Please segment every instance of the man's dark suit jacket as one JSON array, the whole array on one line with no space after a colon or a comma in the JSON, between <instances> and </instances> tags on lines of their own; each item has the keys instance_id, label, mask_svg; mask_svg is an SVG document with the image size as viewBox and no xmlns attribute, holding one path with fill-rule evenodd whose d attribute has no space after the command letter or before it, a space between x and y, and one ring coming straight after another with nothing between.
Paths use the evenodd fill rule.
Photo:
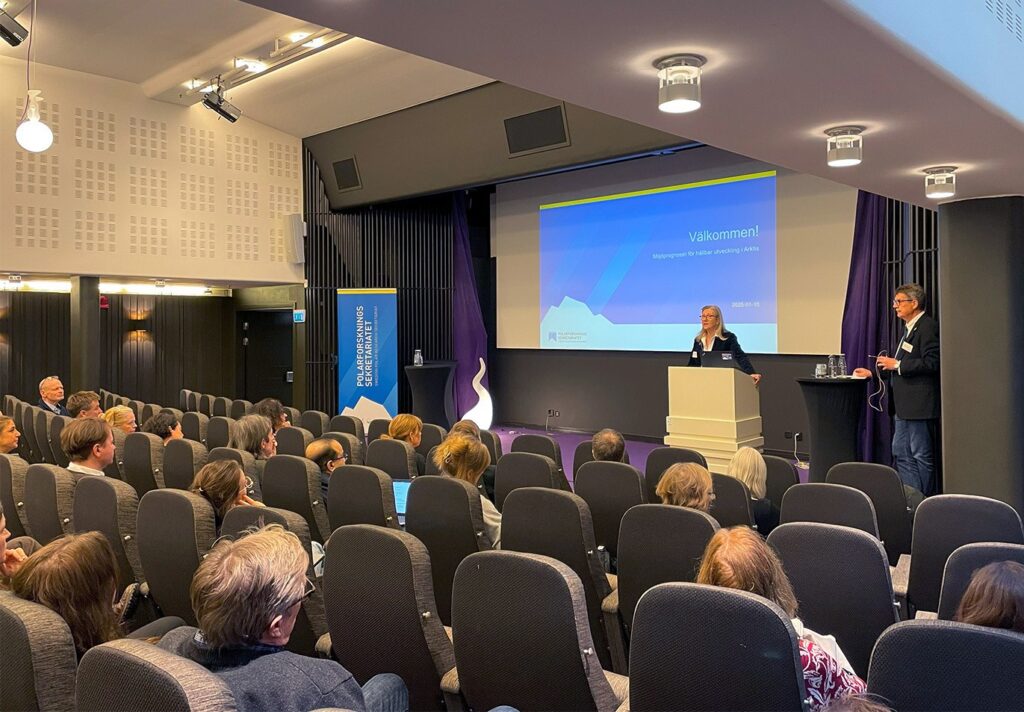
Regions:
<instances>
[{"instance_id":1,"label":"man's dark suit jacket","mask_svg":"<svg viewBox=\"0 0 1024 712\"><path fill-rule=\"evenodd\" d=\"M58 403L56 406L58 411L54 411L41 397L37 404L41 409L56 413L56 414L65 416L69 416L69 413L63 404Z\"/></svg>"},{"instance_id":2,"label":"man's dark suit jacket","mask_svg":"<svg viewBox=\"0 0 1024 712\"><path fill-rule=\"evenodd\" d=\"M895 413L900 419L913 420L935 419L940 416L939 378L940 356L938 322L926 313L915 324L913 330L902 342L910 345L911 351L899 346L893 355L900 363L899 371L882 371L888 376L891 386L891 408L895 407Z\"/></svg>"}]
</instances>

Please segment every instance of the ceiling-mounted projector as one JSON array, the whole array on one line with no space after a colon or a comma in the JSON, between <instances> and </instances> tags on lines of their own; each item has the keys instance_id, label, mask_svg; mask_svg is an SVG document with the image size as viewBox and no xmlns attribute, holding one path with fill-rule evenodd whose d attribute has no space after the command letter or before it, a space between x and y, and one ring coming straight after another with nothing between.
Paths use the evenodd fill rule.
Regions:
<instances>
[{"instance_id":1,"label":"ceiling-mounted projector","mask_svg":"<svg viewBox=\"0 0 1024 712\"><path fill-rule=\"evenodd\" d=\"M205 94L202 102L204 106L217 113L218 115L232 123L236 122L243 112L224 98L222 88L218 88L216 92L209 92Z\"/></svg>"},{"instance_id":2,"label":"ceiling-mounted projector","mask_svg":"<svg viewBox=\"0 0 1024 712\"><path fill-rule=\"evenodd\" d=\"M17 46L23 42L28 36L28 30L19 23L12 17L2 10L0 10L0 36L12 47Z\"/></svg>"}]
</instances>

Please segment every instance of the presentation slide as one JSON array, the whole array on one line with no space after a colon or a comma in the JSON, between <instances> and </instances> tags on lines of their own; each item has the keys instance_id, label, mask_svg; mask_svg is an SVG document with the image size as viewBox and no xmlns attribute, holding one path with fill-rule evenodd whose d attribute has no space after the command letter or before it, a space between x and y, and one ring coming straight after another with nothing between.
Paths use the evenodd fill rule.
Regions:
<instances>
[{"instance_id":1,"label":"presentation slide","mask_svg":"<svg viewBox=\"0 0 1024 712\"><path fill-rule=\"evenodd\" d=\"M721 307L727 329L736 333L744 350L754 353L778 353L776 251L776 171L764 171L630 192L541 205L539 211L540 348L557 349L687 351L698 329L701 307L711 303Z\"/></svg>"}]
</instances>

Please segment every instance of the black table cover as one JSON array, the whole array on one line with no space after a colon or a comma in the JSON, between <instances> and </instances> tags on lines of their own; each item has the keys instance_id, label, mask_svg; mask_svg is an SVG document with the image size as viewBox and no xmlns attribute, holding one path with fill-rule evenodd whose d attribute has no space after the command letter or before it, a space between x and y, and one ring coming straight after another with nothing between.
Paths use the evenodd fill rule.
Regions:
<instances>
[{"instance_id":1,"label":"black table cover","mask_svg":"<svg viewBox=\"0 0 1024 712\"><path fill-rule=\"evenodd\" d=\"M810 434L810 482L824 482L831 466L838 463L857 461L858 430L862 411L866 401L865 379L841 378L796 378L800 386L808 415Z\"/></svg>"},{"instance_id":2,"label":"black table cover","mask_svg":"<svg viewBox=\"0 0 1024 712\"><path fill-rule=\"evenodd\" d=\"M456 362L452 361L430 361L421 366L405 366L405 372L410 385L412 398L412 413L420 418L426 423L433 423L450 430L456 419L453 384Z\"/></svg>"}]
</instances>

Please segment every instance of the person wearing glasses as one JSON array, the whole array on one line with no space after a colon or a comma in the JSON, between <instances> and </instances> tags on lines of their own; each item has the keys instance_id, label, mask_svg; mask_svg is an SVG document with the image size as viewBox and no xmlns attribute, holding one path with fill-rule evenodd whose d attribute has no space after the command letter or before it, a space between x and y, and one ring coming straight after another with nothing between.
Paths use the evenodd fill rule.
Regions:
<instances>
[{"instance_id":1,"label":"person wearing glasses","mask_svg":"<svg viewBox=\"0 0 1024 712\"><path fill-rule=\"evenodd\" d=\"M305 457L315 463L320 470L322 494L325 501L328 495L330 478L336 468L346 464L346 455L340 442L331 438L318 438L309 443L305 451Z\"/></svg>"},{"instance_id":2,"label":"person wearing glasses","mask_svg":"<svg viewBox=\"0 0 1024 712\"><path fill-rule=\"evenodd\" d=\"M315 591L315 585L306 576L310 561L297 536L278 525L269 525L239 538L219 541L201 562L190 586L190 600L199 627L184 627L171 631L159 642L159 647L198 663L221 678L230 689L240 712L295 712L323 708L378 712L408 709L408 692L401 678L389 673L374 676L361 687L350 672L336 662L286 651L302 602Z\"/></svg>"},{"instance_id":3,"label":"person wearing glasses","mask_svg":"<svg viewBox=\"0 0 1024 712\"><path fill-rule=\"evenodd\" d=\"M741 347L735 334L726 329L721 310L717 305L707 305L701 308L700 319L701 329L696 335L687 366L701 366L701 356L706 352L715 351L731 352L739 369L750 376L756 386L761 379L761 374L756 372L749 359Z\"/></svg>"},{"instance_id":4,"label":"person wearing glasses","mask_svg":"<svg viewBox=\"0 0 1024 712\"><path fill-rule=\"evenodd\" d=\"M215 512L215 525L218 536L225 516L234 507L243 505L266 506L262 503L249 497L249 492L253 485L251 479L246 476L241 466L235 460L218 460L204 466L197 472L189 489L209 501Z\"/></svg>"},{"instance_id":5,"label":"person wearing glasses","mask_svg":"<svg viewBox=\"0 0 1024 712\"><path fill-rule=\"evenodd\" d=\"M908 283L897 288L892 305L896 315L905 325L892 356L877 356L876 367L881 377L887 379L891 387L890 409L895 409L895 423L892 446L896 469L904 484L917 490L926 496L934 493L935 479L934 449L933 444L940 412L939 374L940 360L939 330L937 321L925 312L926 293L917 283ZM852 375L869 378L873 375L869 369L857 368Z\"/></svg>"}]
</instances>

